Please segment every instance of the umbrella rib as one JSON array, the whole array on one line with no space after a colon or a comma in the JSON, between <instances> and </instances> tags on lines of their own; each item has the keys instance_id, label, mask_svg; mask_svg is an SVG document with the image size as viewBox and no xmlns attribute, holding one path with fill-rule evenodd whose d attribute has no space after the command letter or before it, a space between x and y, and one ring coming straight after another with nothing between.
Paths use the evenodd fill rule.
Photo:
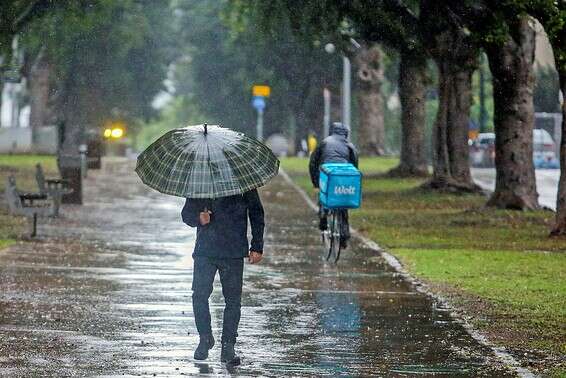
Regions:
<instances>
[{"instance_id":1,"label":"umbrella rib","mask_svg":"<svg viewBox=\"0 0 566 378\"><path fill-rule=\"evenodd\" d=\"M207 151L207 159L209 167L211 179L212 189L213 193L212 194L212 199L216 198L215 197L216 192L214 182L214 178L212 170L212 166L210 156L210 152L208 140L206 138L206 133L205 135L205 140Z\"/></svg>"}]
</instances>

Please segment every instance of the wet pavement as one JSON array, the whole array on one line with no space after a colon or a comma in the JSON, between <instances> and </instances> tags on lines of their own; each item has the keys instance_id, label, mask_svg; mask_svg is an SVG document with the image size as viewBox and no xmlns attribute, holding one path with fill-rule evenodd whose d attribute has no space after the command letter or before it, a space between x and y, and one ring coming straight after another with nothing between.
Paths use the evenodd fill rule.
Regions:
<instances>
[{"instance_id":1,"label":"wet pavement","mask_svg":"<svg viewBox=\"0 0 566 378\"><path fill-rule=\"evenodd\" d=\"M558 188L558 184L560 177L560 169L538 169L535 171L536 177L536 181L537 191L539 195L539 204L544 207L554 210L556 210L556 203ZM477 184L485 190L491 192L495 191L496 172L494 168L472 168L471 172L474 180Z\"/></svg>"},{"instance_id":2,"label":"wet pavement","mask_svg":"<svg viewBox=\"0 0 566 378\"><path fill-rule=\"evenodd\" d=\"M181 200L154 192L140 184L133 172L133 162L106 162L104 171L90 175L86 182L85 206L65 206L63 218L41 225L40 232L44 239L36 243L24 243L0 252L0 376L166 376L189 375L292 376L491 376L495 377L510 376L487 347L480 345L438 304L409 285L375 252L355 243L344 254L338 265L324 262L313 214L295 190L279 177L261 191L268 219L265 257L260 265L246 265L242 315L237 348L243 358L243 366L229 370L219 362L219 347L214 347L207 363L194 362L192 353L198 342L191 307L192 250L196 233L180 222ZM213 329L218 340L221 328L223 301L218 280L211 301Z\"/></svg>"}]
</instances>

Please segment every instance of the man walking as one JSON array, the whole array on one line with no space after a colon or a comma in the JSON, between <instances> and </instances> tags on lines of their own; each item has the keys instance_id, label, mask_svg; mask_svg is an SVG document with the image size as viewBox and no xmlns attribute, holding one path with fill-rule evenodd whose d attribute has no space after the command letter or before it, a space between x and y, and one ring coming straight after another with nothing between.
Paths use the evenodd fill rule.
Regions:
<instances>
[{"instance_id":1,"label":"man walking","mask_svg":"<svg viewBox=\"0 0 566 378\"><path fill-rule=\"evenodd\" d=\"M182 212L183 222L192 227L197 227L197 237L193 256L194 264L192 288L193 292L192 299L195 322L200 338L200 342L194 353L194 358L199 361L208 358L208 353L215 343L211 327L211 319L208 300L212 292L214 279L217 271L219 272L225 304L222 335L221 361L236 366L241 362L234 350L240 317L243 269L245 256L252 265L261 261L263 250L264 212L258 192L254 189L243 194L215 199L187 199ZM251 247L248 243L247 232L248 216L250 221L252 232Z\"/></svg>"},{"instance_id":2,"label":"man walking","mask_svg":"<svg viewBox=\"0 0 566 378\"><path fill-rule=\"evenodd\" d=\"M319 181L320 165L327 163L352 163L357 169L358 165L358 158L357 151L353 144L348 140L349 132L349 127L339 122L334 122L330 130L330 135L324 139L311 155L309 165L309 171L312 183L315 188L319 188ZM340 243L342 248L346 248L350 235L347 210L342 210L342 226ZM327 229L327 212L320 206L319 213L320 219L319 227L322 232Z\"/></svg>"}]
</instances>

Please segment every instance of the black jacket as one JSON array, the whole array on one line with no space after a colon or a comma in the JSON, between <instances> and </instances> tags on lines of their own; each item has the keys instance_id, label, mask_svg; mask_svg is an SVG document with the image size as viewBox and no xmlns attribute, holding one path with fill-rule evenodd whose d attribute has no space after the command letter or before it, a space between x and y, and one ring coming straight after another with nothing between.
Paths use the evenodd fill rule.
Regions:
<instances>
[{"instance_id":1,"label":"black jacket","mask_svg":"<svg viewBox=\"0 0 566 378\"><path fill-rule=\"evenodd\" d=\"M325 163L351 163L358 168L358 158L356 149L352 143L348 141L349 128L339 123L335 123L330 131L330 135L324 139L311 155L309 165L309 171L312 183L315 188L319 188L319 176L320 166Z\"/></svg>"},{"instance_id":2,"label":"black jacket","mask_svg":"<svg viewBox=\"0 0 566 378\"><path fill-rule=\"evenodd\" d=\"M244 194L220 198L212 200L208 199L187 199L182 212L183 222L192 227L197 227L197 238L193 256L202 256L220 258L240 258L248 256L248 250L263 252L264 212L262 204L257 190L252 190ZM200 225L199 214L206 208L211 211L211 222L204 226ZM248 243L247 230L248 216L251 224L252 234L251 248Z\"/></svg>"}]
</instances>

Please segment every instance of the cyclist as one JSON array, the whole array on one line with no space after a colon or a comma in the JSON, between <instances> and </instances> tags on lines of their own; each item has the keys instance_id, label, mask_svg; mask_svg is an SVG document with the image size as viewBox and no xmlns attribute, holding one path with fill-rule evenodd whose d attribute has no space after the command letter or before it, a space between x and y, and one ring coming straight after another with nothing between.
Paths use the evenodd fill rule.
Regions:
<instances>
[{"instance_id":1,"label":"cyclist","mask_svg":"<svg viewBox=\"0 0 566 378\"><path fill-rule=\"evenodd\" d=\"M312 183L315 188L319 188L319 174L321 165L327 163L352 163L357 169L358 165L358 156L357 151L353 144L347 139L350 131L349 127L339 122L334 122L330 130L330 135L323 140L311 155L309 165L309 171ZM342 249L347 247L347 242L350 237L348 218L348 210L342 210L342 224L340 245ZM319 227L322 232L328 228L327 220L327 212L320 206L319 214L320 218Z\"/></svg>"}]
</instances>

